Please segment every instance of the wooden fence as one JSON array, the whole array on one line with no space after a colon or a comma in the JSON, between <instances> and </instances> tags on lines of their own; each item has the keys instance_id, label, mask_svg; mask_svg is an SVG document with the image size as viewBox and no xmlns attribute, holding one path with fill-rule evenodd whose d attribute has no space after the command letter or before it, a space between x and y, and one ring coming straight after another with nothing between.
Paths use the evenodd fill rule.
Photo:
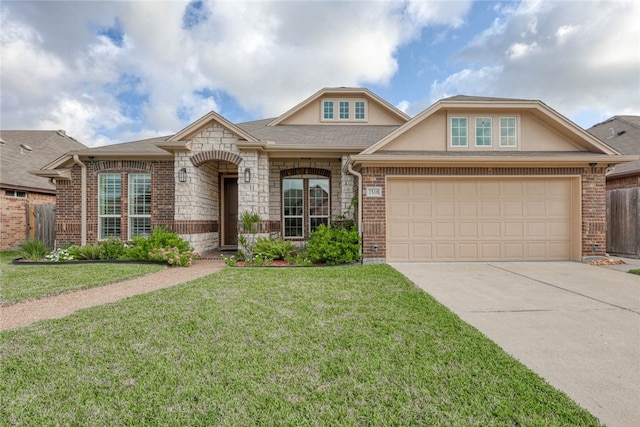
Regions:
<instances>
[{"instance_id":1,"label":"wooden fence","mask_svg":"<svg viewBox=\"0 0 640 427\"><path fill-rule=\"evenodd\" d=\"M51 204L38 204L40 205L27 204L27 238L32 239L41 240L50 248L54 247L55 239L55 205Z\"/></svg>"},{"instance_id":2,"label":"wooden fence","mask_svg":"<svg viewBox=\"0 0 640 427\"><path fill-rule=\"evenodd\" d=\"M624 188L624 189L607 190L607 252L611 254L636 258L640 258L640 188Z\"/></svg>"}]
</instances>

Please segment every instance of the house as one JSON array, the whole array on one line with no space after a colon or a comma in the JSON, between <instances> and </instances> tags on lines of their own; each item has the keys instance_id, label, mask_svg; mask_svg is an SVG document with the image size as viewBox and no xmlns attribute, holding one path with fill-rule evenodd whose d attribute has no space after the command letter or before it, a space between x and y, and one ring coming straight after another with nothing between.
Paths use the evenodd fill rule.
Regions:
<instances>
[{"instance_id":1,"label":"house","mask_svg":"<svg viewBox=\"0 0 640 427\"><path fill-rule=\"evenodd\" d=\"M63 131L42 131L2 130L0 134L0 195L1 199L0 234L0 250L6 250L17 249L29 237L34 237L34 207L41 205L55 206L56 196L56 187L48 179L32 175L27 170L40 168L56 158L71 150L86 148L84 145L69 136Z\"/></svg>"},{"instance_id":2,"label":"house","mask_svg":"<svg viewBox=\"0 0 640 427\"><path fill-rule=\"evenodd\" d=\"M413 119L365 88L324 88L278 117L244 123L232 123L213 111L171 136L69 152L34 173L56 179L58 211L56 237L59 242L86 243L114 236L126 240L162 225L178 232L199 251L236 246L237 232L243 232L239 218L245 211L260 215L259 232L303 243L316 227L347 211L356 199L356 218L363 240L363 261L580 260L585 257L605 255L605 169L611 164L632 161L539 101L459 96L438 101Z\"/></svg>"},{"instance_id":3,"label":"house","mask_svg":"<svg viewBox=\"0 0 640 427\"><path fill-rule=\"evenodd\" d=\"M615 166L606 174L607 210L607 252L616 255L640 258L640 160ZM623 154L640 156L640 116L615 116L586 130L618 151Z\"/></svg>"}]
</instances>

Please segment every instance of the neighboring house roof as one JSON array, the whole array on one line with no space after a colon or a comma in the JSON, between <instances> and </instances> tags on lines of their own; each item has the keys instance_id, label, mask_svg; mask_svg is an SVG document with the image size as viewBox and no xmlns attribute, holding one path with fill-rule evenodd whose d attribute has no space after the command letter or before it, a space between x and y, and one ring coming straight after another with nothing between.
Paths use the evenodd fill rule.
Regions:
<instances>
[{"instance_id":1,"label":"neighboring house roof","mask_svg":"<svg viewBox=\"0 0 640 427\"><path fill-rule=\"evenodd\" d=\"M84 149L86 146L69 136L63 131L48 130L44 131L22 130L1 130L0 135L0 167L0 186L4 188L28 191L37 191L49 193L55 193L55 187L47 179L33 175L27 171L34 169L39 169L61 155L72 150Z\"/></svg>"},{"instance_id":2,"label":"neighboring house roof","mask_svg":"<svg viewBox=\"0 0 640 427\"><path fill-rule=\"evenodd\" d=\"M612 117L586 130L623 154L634 155L640 155L640 116L621 115ZM625 176L629 175L640 174L640 160L618 165L607 176L612 178Z\"/></svg>"}]
</instances>

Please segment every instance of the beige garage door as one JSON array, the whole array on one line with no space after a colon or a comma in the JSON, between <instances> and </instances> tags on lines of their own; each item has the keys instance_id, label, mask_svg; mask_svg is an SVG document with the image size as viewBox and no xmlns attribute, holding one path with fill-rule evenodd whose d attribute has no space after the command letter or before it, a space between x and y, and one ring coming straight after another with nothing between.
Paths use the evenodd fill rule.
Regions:
<instances>
[{"instance_id":1,"label":"beige garage door","mask_svg":"<svg viewBox=\"0 0 640 427\"><path fill-rule=\"evenodd\" d=\"M579 214L577 210L579 194L578 180L571 178L528 177L524 178L394 178L388 177L386 189L387 211L387 260L391 262L408 261L467 261L570 260L576 258L576 239Z\"/></svg>"}]
</instances>

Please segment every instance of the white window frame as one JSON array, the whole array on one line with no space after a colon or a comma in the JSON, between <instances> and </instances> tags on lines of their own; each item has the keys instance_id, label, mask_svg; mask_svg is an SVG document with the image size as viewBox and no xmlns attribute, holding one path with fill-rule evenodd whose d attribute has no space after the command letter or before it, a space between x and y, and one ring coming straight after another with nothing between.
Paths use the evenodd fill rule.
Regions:
<instances>
[{"instance_id":1,"label":"white window frame","mask_svg":"<svg viewBox=\"0 0 640 427\"><path fill-rule=\"evenodd\" d=\"M282 230L284 238L304 238L304 219L305 207L305 179L301 177L288 177L282 179L282 219L283 217L282 226ZM285 195L285 191L287 190L285 183L287 181L299 181L303 184L301 190L302 206L301 213L298 215L286 214L287 208ZM300 235L288 235L287 232L288 230L286 226L287 219L301 219Z\"/></svg>"},{"instance_id":2,"label":"white window frame","mask_svg":"<svg viewBox=\"0 0 640 427\"><path fill-rule=\"evenodd\" d=\"M322 103L322 111L321 113L323 122L324 121L330 121L335 120L335 104L333 100L323 100ZM327 107L329 107L330 105L330 111L331 115L329 118L327 115Z\"/></svg>"},{"instance_id":3,"label":"white window frame","mask_svg":"<svg viewBox=\"0 0 640 427\"><path fill-rule=\"evenodd\" d=\"M145 173L128 174L128 239L131 241L132 237L141 236L147 236L151 234L151 197L152 193L151 178L151 174ZM144 233L133 233L134 229L133 224L135 219L148 219L148 232ZM136 202L136 196L148 196L149 200L147 204L142 205L145 213L141 213L135 212L136 208L140 206ZM137 193L136 180L143 179L146 181L141 184L146 187L148 184L148 195L146 192L141 194Z\"/></svg>"},{"instance_id":4,"label":"white window frame","mask_svg":"<svg viewBox=\"0 0 640 427\"><path fill-rule=\"evenodd\" d=\"M5 195L6 197L17 198L26 199L27 197L27 193L26 191L14 190L5 190Z\"/></svg>"},{"instance_id":5,"label":"white window frame","mask_svg":"<svg viewBox=\"0 0 640 427\"><path fill-rule=\"evenodd\" d=\"M475 147L492 147L492 117L475 117ZM479 126L479 121L483 121L488 119L488 126ZM488 138L488 144L483 143L479 143L479 138L483 139ZM483 135L479 137L478 132L479 128L483 130ZM489 135L485 135L484 131L488 130Z\"/></svg>"},{"instance_id":6,"label":"white window frame","mask_svg":"<svg viewBox=\"0 0 640 427\"><path fill-rule=\"evenodd\" d=\"M362 100L355 100L354 103L354 120L359 121L366 121L367 119L367 108L366 101ZM358 117L358 106L361 105L362 109L362 117Z\"/></svg>"},{"instance_id":7,"label":"white window frame","mask_svg":"<svg viewBox=\"0 0 640 427\"><path fill-rule=\"evenodd\" d=\"M122 222L121 218L122 210L122 177L120 173L102 173L98 175L98 240L106 240L110 237L116 237L120 239L122 231ZM114 198L119 202L116 204L109 204L109 206L105 206L104 202L108 199L104 193L106 184L102 182L108 178L113 178L115 183L116 177L119 184L119 193ZM105 233L104 224L104 219L117 219L119 223L118 226L120 235ZM118 212L107 213L103 213L103 208L112 207Z\"/></svg>"},{"instance_id":8,"label":"white window frame","mask_svg":"<svg viewBox=\"0 0 640 427\"><path fill-rule=\"evenodd\" d=\"M331 201L330 182L329 178L325 177L318 177L316 178L310 178L306 179L308 188L307 191L309 201L308 224L307 229L310 234L313 231L312 226L312 219L326 219L326 225L330 224ZM312 215L311 210L313 207L311 201L311 197L312 181L326 181L327 201L327 210L326 214L318 215ZM304 188L304 182L303 185Z\"/></svg>"},{"instance_id":9,"label":"white window frame","mask_svg":"<svg viewBox=\"0 0 640 427\"><path fill-rule=\"evenodd\" d=\"M465 116L451 116L450 119L450 124L449 128L450 134L450 146L455 148L468 147L469 143L469 134L468 130L469 126L469 118ZM454 138L462 138L459 136L454 137L453 133L454 127L454 120L465 120L465 126L464 128L465 132L465 137L464 144L454 144ZM462 129L462 127L457 127L457 129Z\"/></svg>"},{"instance_id":10,"label":"white window frame","mask_svg":"<svg viewBox=\"0 0 640 427\"><path fill-rule=\"evenodd\" d=\"M518 146L518 121L516 116L512 116L499 117L499 143L500 147L504 147L513 148ZM503 126L503 120L513 120L513 136L508 135L503 137L503 129L510 129L510 126ZM505 143L505 139L509 139L513 137L513 144L509 144Z\"/></svg>"},{"instance_id":11,"label":"white window frame","mask_svg":"<svg viewBox=\"0 0 640 427\"><path fill-rule=\"evenodd\" d=\"M339 100L338 103L338 116L339 120L344 121L348 121L350 120L351 106L351 102L348 100ZM346 110L342 109L345 104L346 106Z\"/></svg>"}]
</instances>

